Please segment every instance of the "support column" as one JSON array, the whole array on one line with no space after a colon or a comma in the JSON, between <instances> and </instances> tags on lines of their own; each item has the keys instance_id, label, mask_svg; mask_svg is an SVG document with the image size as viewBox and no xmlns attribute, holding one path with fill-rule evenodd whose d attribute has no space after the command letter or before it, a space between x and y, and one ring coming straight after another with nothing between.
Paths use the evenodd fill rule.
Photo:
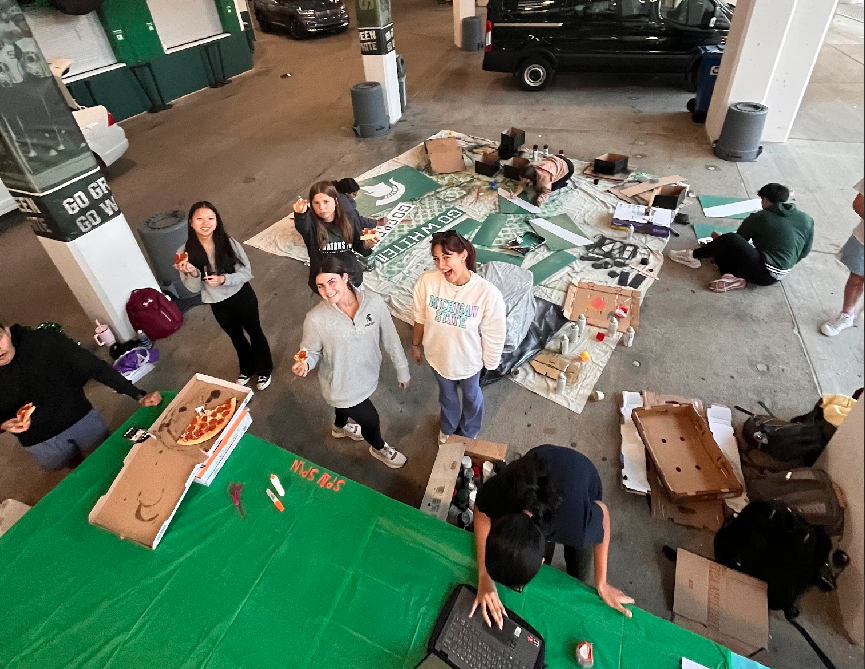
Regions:
<instances>
[{"instance_id":1,"label":"support column","mask_svg":"<svg viewBox=\"0 0 865 669\"><path fill-rule=\"evenodd\" d=\"M6 79L0 101L0 176L24 213L47 252L90 319L107 323L121 340L131 339L135 333L126 316L125 304L131 291L136 288L152 287L158 289L158 285L89 148L41 52L35 44L24 14L14 0L0 0L0 11L12 17L4 40L30 53L27 62L7 59Z\"/></svg>"},{"instance_id":2,"label":"support column","mask_svg":"<svg viewBox=\"0 0 865 669\"><path fill-rule=\"evenodd\" d=\"M400 118L402 113L400 101L399 81L397 75L395 45L390 0L356 0L357 17L364 73L366 81L375 81L381 84L385 100L385 105L391 125L395 124Z\"/></svg>"},{"instance_id":3,"label":"support column","mask_svg":"<svg viewBox=\"0 0 865 669\"><path fill-rule=\"evenodd\" d=\"M768 3L757 0L738 0L705 126L711 142L719 137L729 105L735 102L754 102L766 105L769 110L762 140L766 142L783 142L787 140L837 5L837 0L774 0Z\"/></svg>"},{"instance_id":4,"label":"support column","mask_svg":"<svg viewBox=\"0 0 865 669\"><path fill-rule=\"evenodd\" d=\"M454 41L457 48L462 48L462 19L475 15L475 0L453 0Z\"/></svg>"}]
</instances>

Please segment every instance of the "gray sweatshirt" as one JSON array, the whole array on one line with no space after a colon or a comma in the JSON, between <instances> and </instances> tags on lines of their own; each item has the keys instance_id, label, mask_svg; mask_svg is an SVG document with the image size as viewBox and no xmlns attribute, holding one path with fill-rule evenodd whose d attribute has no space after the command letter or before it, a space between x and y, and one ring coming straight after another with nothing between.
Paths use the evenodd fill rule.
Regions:
<instances>
[{"instance_id":1,"label":"gray sweatshirt","mask_svg":"<svg viewBox=\"0 0 865 669\"><path fill-rule=\"evenodd\" d=\"M328 404L336 408L349 408L361 403L372 395L378 384L382 356L380 344L383 344L396 369L398 381L404 383L410 380L409 365L401 342L389 312L382 298L372 292L355 290L361 305L353 320L335 306L323 301L309 311L304 321L302 346L307 352L307 361L310 371L319 365L319 378L323 395Z\"/></svg>"},{"instance_id":2,"label":"gray sweatshirt","mask_svg":"<svg viewBox=\"0 0 865 669\"><path fill-rule=\"evenodd\" d=\"M232 238L230 242L240 263L233 273L225 275L225 284L218 286L211 286L202 280L202 276L192 277L180 272L180 277L184 286L193 293L201 293L202 302L206 304L218 303L236 294L248 282L253 278L250 262L240 243ZM213 254L208 254L208 260L211 267L216 265ZM185 245L179 248L177 254L185 252Z\"/></svg>"}]
</instances>

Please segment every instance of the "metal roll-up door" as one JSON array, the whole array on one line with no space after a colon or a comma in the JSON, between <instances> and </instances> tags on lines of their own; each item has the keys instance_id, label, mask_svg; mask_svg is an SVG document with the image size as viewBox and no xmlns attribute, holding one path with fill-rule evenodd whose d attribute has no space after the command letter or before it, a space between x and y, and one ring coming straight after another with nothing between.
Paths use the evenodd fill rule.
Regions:
<instances>
[{"instance_id":1,"label":"metal roll-up door","mask_svg":"<svg viewBox=\"0 0 865 669\"><path fill-rule=\"evenodd\" d=\"M166 51L186 44L218 35L224 32L214 0L152 0L147 1L155 27L163 47Z\"/></svg>"},{"instance_id":2,"label":"metal roll-up door","mask_svg":"<svg viewBox=\"0 0 865 669\"><path fill-rule=\"evenodd\" d=\"M53 9L35 9L26 9L26 17L36 42L42 51L46 59L66 58L73 61L67 75L81 74L116 64L117 60L96 12L83 15L68 15Z\"/></svg>"}]
</instances>

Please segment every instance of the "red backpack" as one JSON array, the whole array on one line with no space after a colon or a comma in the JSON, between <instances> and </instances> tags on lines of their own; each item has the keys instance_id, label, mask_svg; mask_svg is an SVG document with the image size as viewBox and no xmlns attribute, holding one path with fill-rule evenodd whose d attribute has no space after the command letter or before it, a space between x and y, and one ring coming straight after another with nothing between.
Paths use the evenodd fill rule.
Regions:
<instances>
[{"instance_id":1,"label":"red backpack","mask_svg":"<svg viewBox=\"0 0 865 669\"><path fill-rule=\"evenodd\" d=\"M151 288L133 290L126 304L126 309L129 320L135 330L141 330L152 340L156 340L166 338L178 330L183 322L183 315L179 308L166 296L158 290Z\"/></svg>"}]
</instances>

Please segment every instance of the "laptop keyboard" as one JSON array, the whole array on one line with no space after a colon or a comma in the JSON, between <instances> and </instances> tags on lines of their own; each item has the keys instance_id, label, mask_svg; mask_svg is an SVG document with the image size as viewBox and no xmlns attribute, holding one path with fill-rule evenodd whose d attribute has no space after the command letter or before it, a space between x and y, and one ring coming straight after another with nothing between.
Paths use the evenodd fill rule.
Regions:
<instances>
[{"instance_id":1,"label":"laptop keyboard","mask_svg":"<svg viewBox=\"0 0 865 669\"><path fill-rule=\"evenodd\" d=\"M507 644L502 643L480 628L477 623L463 619L455 619L449 627L445 636L441 642L441 648L447 652L449 660L464 669L533 669L528 665L524 664L510 652L515 648L516 643L513 639Z\"/></svg>"}]
</instances>

